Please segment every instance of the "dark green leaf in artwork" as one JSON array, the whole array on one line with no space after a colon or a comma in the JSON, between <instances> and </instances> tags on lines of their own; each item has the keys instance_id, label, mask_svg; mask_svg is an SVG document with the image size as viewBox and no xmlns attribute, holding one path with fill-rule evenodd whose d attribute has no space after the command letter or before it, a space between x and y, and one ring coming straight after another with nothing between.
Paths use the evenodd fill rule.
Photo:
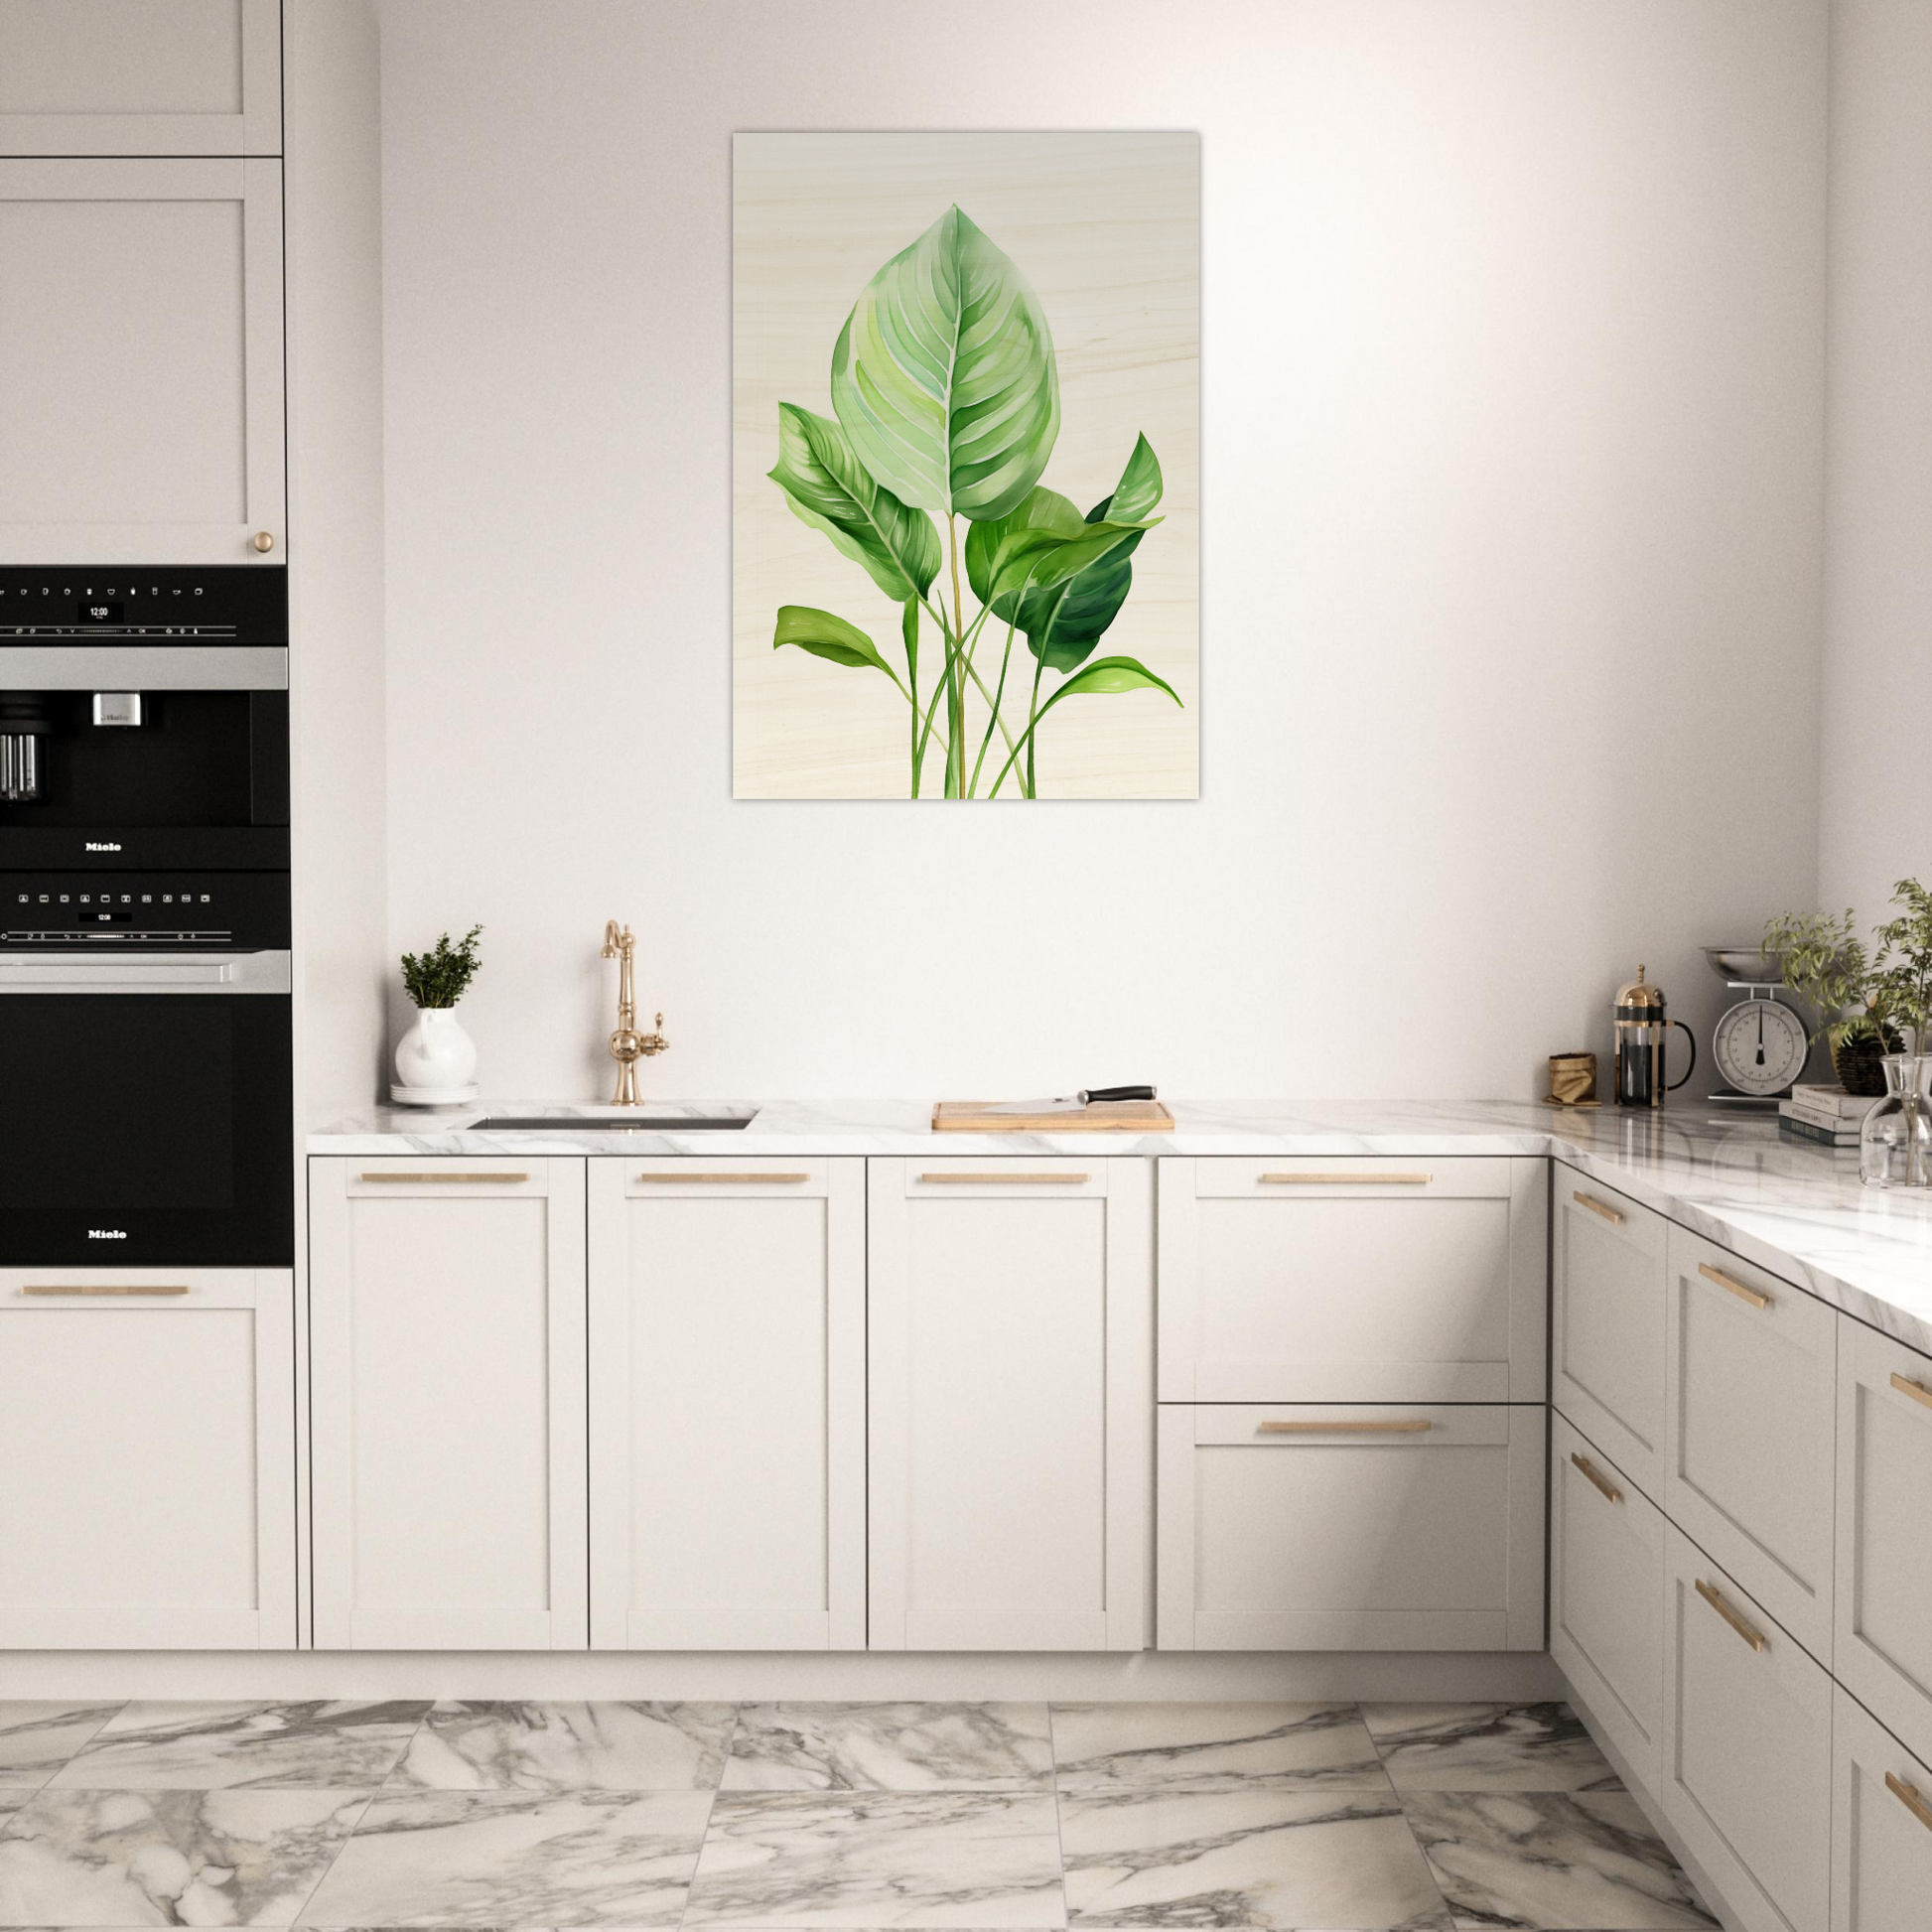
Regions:
<instances>
[{"instance_id":1,"label":"dark green leaf in artwork","mask_svg":"<svg viewBox=\"0 0 1932 1932\"><path fill-rule=\"evenodd\" d=\"M977 521L998 518L1019 503L1042 473L1060 427L1056 360L1043 307L1013 261L954 205L918 238L882 267L861 294L836 341L831 371L833 407L862 466L896 496L944 518L957 512Z\"/></svg>"},{"instance_id":2,"label":"dark green leaf in artwork","mask_svg":"<svg viewBox=\"0 0 1932 1932\"><path fill-rule=\"evenodd\" d=\"M1052 587L1105 558L1150 527L1146 521L1125 523L1106 518L1084 520L1071 502L1057 492L1036 485L1016 508L1000 519L973 524L966 543L967 572L974 592L1002 621L1014 621L1025 593Z\"/></svg>"},{"instance_id":3,"label":"dark green leaf in artwork","mask_svg":"<svg viewBox=\"0 0 1932 1932\"><path fill-rule=\"evenodd\" d=\"M877 668L898 683L897 677L866 634L832 614L814 608L786 605L778 609L772 646L795 645L815 655L846 666Z\"/></svg>"},{"instance_id":4,"label":"dark green leaf in artwork","mask_svg":"<svg viewBox=\"0 0 1932 1932\"><path fill-rule=\"evenodd\" d=\"M866 569L882 592L896 601L925 595L941 565L938 535L925 512L909 507L872 478L856 458L840 424L787 403L779 403L779 461L768 476L782 488L794 513L807 523L826 532L836 546Z\"/></svg>"}]
</instances>

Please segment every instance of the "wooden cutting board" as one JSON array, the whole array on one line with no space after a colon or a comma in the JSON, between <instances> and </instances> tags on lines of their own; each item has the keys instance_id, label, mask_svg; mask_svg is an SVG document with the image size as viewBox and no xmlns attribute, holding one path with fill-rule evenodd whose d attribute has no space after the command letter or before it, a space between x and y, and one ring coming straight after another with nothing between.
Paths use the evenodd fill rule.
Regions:
<instances>
[{"instance_id":1,"label":"wooden cutting board","mask_svg":"<svg viewBox=\"0 0 1932 1932\"><path fill-rule=\"evenodd\" d=\"M1173 1132L1176 1126L1173 1115L1163 1103L1144 1101L1091 1103L1082 1110L1024 1115L988 1113L988 1108L996 1104L982 1101L942 1101L934 1104L931 1123L934 1132L981 1133L1108 1133L1139 1134Z\"/></svg>"}]
</instances>

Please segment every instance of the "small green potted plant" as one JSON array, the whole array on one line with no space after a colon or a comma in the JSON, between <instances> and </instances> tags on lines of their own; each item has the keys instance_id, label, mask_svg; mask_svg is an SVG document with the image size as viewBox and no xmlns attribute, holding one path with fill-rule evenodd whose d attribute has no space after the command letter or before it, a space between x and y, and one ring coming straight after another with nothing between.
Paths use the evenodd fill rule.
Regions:
<instances>
[{"instance_id":1,"label":"small green potted plant","mask_svg":"<svg viewBox=\"0 0 1932 1932\"><path fill-rule=\"evenodd\" d=\"M1897 882L1892 901L1899 914L1876 930L1878 952L1873 978L1877 1003L1899 1029L1911 1031L1911 1050L1889 1054L1883 1063L1887 1082L1885 1096L1865 1117L1861 1138L1861 1177L1867 1185L1924 1187L1932 1184L1932 1093L1928 1093L1928 1075L1932 1075L1932 892L1913 879Z\"/></svg>"},{"instance_id":2,"label":"small green potted plant","mask_svg":"<svg viewBox=\"0 0 1932 1932\"><path fill-rule=\"evenodd\" d=\"M1850 908L1841 917L1822 913L1781 915L1768 923L1760 949L1766 957L1781 956L1784 984L1814 1008L1825 1031L1833 1067L1846 1093L1869 1098L1885 1092L1884 1056L1902 1047L1872 954L1857 934Z\"/></svg>"},{"instance_id":3,"label":"small green potted plant","mask_svg":"<svg viewBox=\"0 0 1932 1932\"><path fill-rule=\"evenodd\" d=\"M391 1090L396 1100L416 1104L450 1104L475 1097L477 1045L457 1020L454 1009L481 966L478 942L483 927L476 925L454 945L447 930L423 955L403 954L400 967L406 992L417 1010L416 1021L396 1047L394 1061L399 1084Z\"/></svg>"}]
</instances>

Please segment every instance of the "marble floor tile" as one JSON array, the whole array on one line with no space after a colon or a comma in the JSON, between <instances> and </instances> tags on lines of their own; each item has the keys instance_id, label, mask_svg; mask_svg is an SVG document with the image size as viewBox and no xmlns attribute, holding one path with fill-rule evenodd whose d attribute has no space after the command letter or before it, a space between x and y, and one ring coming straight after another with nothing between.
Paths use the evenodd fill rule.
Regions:
<instances>
[{"instance_id":1,"label":"marble floor tile","mask_svg":"<svg viewBox=\"0 0 1932 1932\"><path fill-rule=\"evenodd\" d=\"M1354 1704L1176 1703L1054 1705L1051 1720L1057 1782L1060 1790L1154 1786L1201 1788L1321 1783L1388 1792L1389 1781Z\"/></svg>"},{"instance_id":2,"label":"marble floor tile","mask_svg":"<svg viewBox=\"0 0 1932 1932\"><path fill-rule=\"evenodd\" d=\"M394 1793L377 1796L301 1915L302 1925L335 1928L567 1928L675 1926L683 1910L711 1803L709 1792L559 1793L515 1791Z\"/></svg>"},{"instance_id":3,"label":"marble floor tile","mask_svg":"<svg viewBox=\"0 0 1932 1932\"><path fill-rule=\"evenodd\" d=\"M721 1786L726 1791L835 1790L926 1791L1046 1789L1050 1786L1053 1756L1045 1705L937 1703L852 1704L802 1703L751 1704L741 1709Z\"/></svg>"},{"instance_id":4,"label":"marble floor tile","mask_svg":"<svg viewBox=\"0 0 1932 1932\"><path fill-rule=\"evenodd\" d=\"M1521 1927L1553 1932L1574 1928L1644 1932L1713 1927L1689 1881L1628 1793L1424 1792L1404 1797L1404 1810L1460 1927Z\"/></svg>"},{"instance_id":5,"label":"marble floor tile","mask_svg":"<svg viewBox=\"0 0 1932 1932\"><path fill-rule=\"evenodd\" d=\"M1224 1927L1286 1932L1291 1928L1375 1928L1377 1932L1447 1932L1452 1921L1392 1793L1283 1789L1189 1791L1114 1789L1060 1793L1059 1806L1069 1923L1075 1927Z\"/></svg>"},{"instance_id":6,"label":"marble floor tile","mask_svg":"<svg viewBox=\"0 0 1932 1932\"><path fill-rule=\"evenodd\" d=\"M685 1925L780 1928L816 1927L1054 1928L1065 1923L1054 1801L1048 1792L844 1792L721 1794L714 1807L686 1913Z\"/></svg>"},{"instance_id":7,"label":"marble floor tile","mask_svg":"<svg viewBox=\"0 0 1932 1932\"><path fill-rule=\"evenodd\" d=\"M164 1924L289 1926L361 1813L368 1794L345 1790L41 1791L0 1829L0 1926L129 1928Z\"/></svg>"},{"instance_id":8,"label":"marble floor tile","mask_svg":"<svg viewBox=\"0 0 1932 1932\"><path fill-rule=\"evenodd\" d=\"M1487 1704L1366 1704L1362 1716L1398 1791L1618 1791L1622 1784L1573 1710L1564 1703L1511 1706Z\"/></svg>"},{"instance_id":9,"label":"marble floor tile","mask_svg":"<svg viewBox=\"0 0 1932 1932\"><path fill-rule=\"evenodd\" d=\"M713 1789L719 1783L737 1710L731 1703L596 1703L439 1702L412 1739L389 1781L391 1788L643 1791Z\"/></svg>"},{"instance_id":10,"label":"marble floor tile","mask_svg":"<svg viewBox=\"0 0 1932 1932\"><path fill-rule=\"evenodd\" d=\"M130 1704L50 1781L57 1789L216 1789L245 1786L375 1787L386 1776L430 1707L427 1700L407 1703L218 1703L139 1702Z\"/></svg>"},{"instance_id":11,"label":"marble floor tile","mask_svg":"<svg viewBox=\"0 0 1932 1932\"><path fill-rule=\"evenodd\" d=\"M0 1701L0 1786L37 1786L81 1748L122 1707L117 1701L86 1704L45 1701Z\"/></svg>"}]
</instances>

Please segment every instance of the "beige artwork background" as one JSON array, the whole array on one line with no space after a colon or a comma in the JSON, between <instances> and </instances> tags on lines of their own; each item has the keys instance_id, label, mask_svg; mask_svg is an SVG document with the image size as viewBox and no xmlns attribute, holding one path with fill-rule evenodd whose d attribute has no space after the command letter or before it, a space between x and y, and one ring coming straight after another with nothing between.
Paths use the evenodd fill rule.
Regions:
<instances>
[{"instance_id":1,"label":"beige artwork background","mask_svg":"<svg viewBox=\"0 0 1932 1932\"><path fill-rule=\"evenodd\" d=\"M830 354L852 304L875 272L956 203L1018 266L1042 301L1052 336L1061 386L1061 427L1041 481L1085 512L1114 488L1139 433L1146 433L1163 468L1163 518L1134 552L1132 593L1092 656L1133 655L1176 690L1184 709L1155 691L1069 698L1038 734L1039 798L1192 798L1198 795L1199 139L1191 133L742 133L734 136L734 795L740 798L905 798L908 707L878 671L836 666L796 648L772 649L774 615L783 603L820 607L857 625L903 674L900 610L820 532L797 519L767 474L777 460L780 400L830 418ZM920 694L929 695L943 648L929 621L921 631ZM1007 628L989 621L975 661L992 686ZM1035 660L1016 634L1011 675L1030 688ZM925 765L926 796L944 783L936 745ZM976 753L987 712L975 693L969 742ZM996 733L987 781L1006 754Z\"/></svg>"}]
</instances>

